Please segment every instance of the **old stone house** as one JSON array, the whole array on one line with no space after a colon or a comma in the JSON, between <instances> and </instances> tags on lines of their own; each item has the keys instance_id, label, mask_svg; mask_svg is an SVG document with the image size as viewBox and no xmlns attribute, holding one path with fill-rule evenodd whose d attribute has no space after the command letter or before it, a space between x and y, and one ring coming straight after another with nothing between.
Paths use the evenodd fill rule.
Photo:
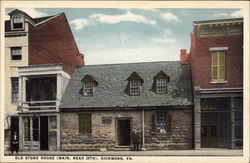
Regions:
<instances>
[{"instance_id":1,"label":"old stone house","mask_svg":"<svg viewBox=\"0 0 250 163\"><path fill-rule=\"evenodd\" d=\"M52 123L59 122L58 109L60 100L63 94L64 89L75 67L84 65L83 55L79 52L66 17L64 13L56 15L37 18L33 18L23 11L16 9L9 13L10 19L5 21L5 37L4 41L5 49L5 62L4 77L5 83L4 106L5 118L4 122L5 136L5 144L6 150L9 150L10 142L13 138L15 132L19 138L20 150L25 149L31 150L38 149L60 150L60 143L59 134L60 136L59 124L49 130ZM55 136L50 137L51 134Z\"/></svg>"},{"instance_id":2,"label":"old stone house","mask_svg":"<svg viewBox=\"0 0 250 163\"><path fill-rule=\"evenodd\" d=\"M208 21L194 21L194 30L191 36L191 45L190 52L188 55L185 50L182 50L182 60L188 64L190 62L194 97L194 144L195 149L206 148L225 148L238 149L243 147L243 18L238 18L236 19L210 20Z\"/></svg>"},{"instance_id":3,"label":"old stone house","mask_svg":"<svg viewBox=\"0 0 250 163\"><path fill-rule=\"evenodd\" d=\"M120 148L127 149L132 146L131 134L134 130L140 133L140 139L142 146L148 149L191 149L193 137L192 130L192 90L189 65L182 64L178 61L167 61L163 62L139 63L112 64L106 65L93 65L76 68L68 85L60 105L61 131L61 150L98 150L105 147L109 150L115 150Z\"/></svg>"}]
</instances>

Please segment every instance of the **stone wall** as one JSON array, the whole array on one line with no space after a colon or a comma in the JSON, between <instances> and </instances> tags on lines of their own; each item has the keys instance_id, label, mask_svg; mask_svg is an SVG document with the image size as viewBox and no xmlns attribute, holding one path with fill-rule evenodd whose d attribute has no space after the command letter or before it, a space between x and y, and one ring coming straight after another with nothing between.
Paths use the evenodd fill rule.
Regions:
<instances>
[{"instance_id":1,"label":"stone wall","mask_svg":"<svg viewBox=\"0 0 250 163\"><path fill-rule=\"evenodd\" d=\"M192 139L193 134L192 129L192 113L191 109L173 109L169 111L168 110L168 114L171 114L172 119L171 124L172 131L170 132L164 133L160 133L152 130L151 123L152 123L150 119L152 114L154 114L154 111L149 112L145 112L145 148L150 149L192 149L192 143L193 137Z\"/></svg>"},{"instance_id":2,"label":"stone wall","mask_svg":"<svg viewBox=\"0 0 250 163\"><path fill-rule=\"evenodd\" d=\"M126 118L130 118L131 122L131 129L134 130L141 131L142 122L141 119L141 111L99 111L91 113L92 125L92 134L79 134L78 113L61 113L61 150L98 150L101 148L106 148L109 150L114 150L117 145L117 138L116 123L117 119ZM155 113L153 110L149 111L145 111L145 147L148 149L192 149L192 118L191 109L182 109L174 110L174 109L168 112L172 115L172 133L156 133L151 130L151 115ZM111 117L111 124L102 124L102 117Z\"/></svg>"}]
</instances>

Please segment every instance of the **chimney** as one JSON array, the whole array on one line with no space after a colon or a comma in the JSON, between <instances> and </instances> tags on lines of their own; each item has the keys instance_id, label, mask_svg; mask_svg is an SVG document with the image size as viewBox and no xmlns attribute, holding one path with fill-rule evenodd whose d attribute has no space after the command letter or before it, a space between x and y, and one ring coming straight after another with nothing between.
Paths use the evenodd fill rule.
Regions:
<instances>
[{"instance_id":1,"label":"chimney","mask_svg":"<svg viewBox=\"0 0 250 163\"><path fill-rule=\"evenodd\" d=\"M82 54L78 54L75 59L76 63L77 68L78 67L83 66L85 65L84 60L84 55Z\"/></svg>"},{"instance_id":2,"label":"chimney","mask_svg":"<svg viewBox=\"0 0 250 163\"><path fill-rule=\"evenodd\" d=\"M189 64L189 55L187 54L186 49L180 49L180 63L183 64Z\"/></svg>"}]
</instances>

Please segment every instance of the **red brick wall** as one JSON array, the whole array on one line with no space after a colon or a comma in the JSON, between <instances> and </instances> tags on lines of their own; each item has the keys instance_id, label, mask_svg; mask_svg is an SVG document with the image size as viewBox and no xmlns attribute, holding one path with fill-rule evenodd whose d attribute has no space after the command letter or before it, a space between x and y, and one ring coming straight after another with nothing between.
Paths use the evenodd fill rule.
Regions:
<instances>
[{"instance_id":1,"label":"red brick wall","mask_svg":"<svg viewBox=\"0 0 250 163\"><path fill-rule=\"evenodd\" d=\"M191 36L190 60L192 76L193 86L199 86L202 88L216 88L237 87L243 87L243 35L229 36L215 37L199 38L196 33L197 33L197 29L195 25L193 34ZM209 47L228 47L225 57L226 57L226 79L227 83L213 84L210 83L212 78L211 73L211 52L209 51Z\"/></svg>"},{"instance_id":2,"label":"red brick wall","mask_svg":"<svg viewBox=\"0 0 250 163\"><path fill-rule=\"evenodd\" d=\"M82 54L80 54L75 41L67 20L64 14L59 16L46 22L34 27L31 25L29 25L29 65L40 64L48 64L63 63L63 70L69 74L71 74L76 66L80 66L84 65L84 59Z\"/></svg>"}]
</instances>

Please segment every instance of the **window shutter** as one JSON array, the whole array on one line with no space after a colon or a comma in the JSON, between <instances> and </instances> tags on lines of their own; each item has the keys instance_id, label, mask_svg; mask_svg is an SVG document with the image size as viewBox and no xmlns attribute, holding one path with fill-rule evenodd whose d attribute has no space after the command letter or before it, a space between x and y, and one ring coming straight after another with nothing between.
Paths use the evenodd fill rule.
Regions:
<instances>
[{"instance_id":1,"label":"window shutter","mask_svg":"<svg viewBox=\"0 0 250 163\"><path fill-rule=\"evenodd\" d=\"M155 121L155 114L152 114L151 117L151 131L154 132L155 130L155 126L156 128L155 124L156 126Z\"/></svg>"},{"instance_id":2,"label":"window shutter","mask_svg":"<svg viewBox=\"0 0 250 163\"><path fill-rule=\"evenodd\" d=\"M87 133L91 133L91 114L80 114L79 117L79 133L85 134Z\"/></svg>"},{"instance_id":3,"label":"window shutter","mask_svg":"<svg viewBox=\"0 0 250 163\"><path fill-rule=\"evenodd\" d=\"M172 129L171 120L172 122L171 118L171 114L167 114L166 118L167 117L166 131L166 132L171 133L172 131Z\"/></svg>"}]
</instances>

